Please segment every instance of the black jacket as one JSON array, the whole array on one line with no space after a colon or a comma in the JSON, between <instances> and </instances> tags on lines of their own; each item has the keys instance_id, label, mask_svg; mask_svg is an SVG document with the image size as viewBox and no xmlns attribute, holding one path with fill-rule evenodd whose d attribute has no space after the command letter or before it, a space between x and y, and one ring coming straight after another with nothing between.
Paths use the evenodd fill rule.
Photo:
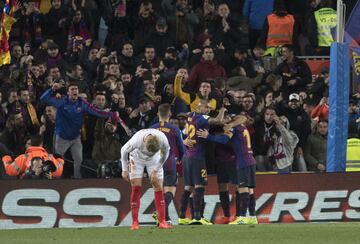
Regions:
<instances>
[{"instance_id":1,"label":"black jacket","mask_svg":"<svg viewBox=\"0 0 360 244\"><path fill-rule=\"evenodd\" d=\"M287 85L287 81L294 79L296 79L297 82L292 86L288 86L288 90L289 94L294 93L298 92L305 89L306 85L310 83L312 79L312 75L311 71L309 67L305 62L301 60L296 57L295 56L293 62L289 64L286 60L279 64L274 71L274 74L281 75L283 78L283 83L286 87Z\"/></svg>"},{"instance_id":2,"label":"black jacket","mask_svg":"<svg viewBox=\"0 0 360 244\"><path fill-rule=\"evenodd\" d=\"M303 110L305 109L300 108L293 110L286 105L281 103L278 107L278 112L276 113L280 116L283 115L287 117L289 121L290 125L290 130L293 130L296 134L298 136L299 140L297 147L302 147L300 148L304 149L306 141L311 132L311 121L309 115Z\"/></svg>"}]
</instances>

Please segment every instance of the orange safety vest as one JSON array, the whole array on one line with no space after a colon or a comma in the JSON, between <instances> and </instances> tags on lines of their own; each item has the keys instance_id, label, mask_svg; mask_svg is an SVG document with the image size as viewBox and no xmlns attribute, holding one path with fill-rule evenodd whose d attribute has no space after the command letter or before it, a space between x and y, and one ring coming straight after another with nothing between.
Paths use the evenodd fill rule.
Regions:
<instances>
[{"instance_id":1,"label":"orange safety vest","mask_svg":"<svg viewBox=\"0 0 360 244\"><path fill-rule=\"evenodd\" d=\"M278 47L282 45L288 44L292 44L293 42L292 38L293 36L293 32L295 20L293 16L294 15L288 14L286 16L280 17L273 13L267 16L268 23L269 27L266 43L267 48L274 47Z\"/></svg>"},{"instance_id":2,"label":"orange safety vest","mask_svg":"<svg viewBox=\"0 0 360 244\"><path fill-rule=\"evenodd\" d=\"M22 176L25 172L25 171L31 167L31 160L36 157L40 157L41 158L45 161L47 160L51 160L56 166L57 167L56 171L52 173L53 178L54 177L61 177L63 170L63 166L64 162L63 159L59 158L55 158L52 154L48 154L46 150L42 147L38 147L32 146L26 150L25 154L23 154L19 156L13 161L11 157L7 155L2 158L2 159L6 173L11 176Z\"/></svg>"}]
</instances>

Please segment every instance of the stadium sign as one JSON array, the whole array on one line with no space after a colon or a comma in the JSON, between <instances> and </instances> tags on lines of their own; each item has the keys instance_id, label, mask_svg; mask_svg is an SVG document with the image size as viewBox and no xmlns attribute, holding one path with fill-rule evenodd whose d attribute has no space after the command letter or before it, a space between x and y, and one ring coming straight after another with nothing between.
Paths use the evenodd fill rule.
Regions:
<instances>
[{"instance_id":1,"label":"stadium sign","mask_svg":"<svg viewBox=\"0 0 360 244\"><path fill-rule=\"evenodd\" d=\"M0 229L31 228L74 227L130 226L131 218L129 203L130 189L128 184L118 179L100 180L87 180L27 181L2 181L0 188ZM258 186L256 190L257 204L257 214L261 223L286 222L325 221L360 221L360 173L348 173L346 174L322 174L270 175L261 175L257 177ZM205 198L206 204L205 217L215 222L221 221L222 211L220 206L215 177L209 177L209 185ZM139 220L143 224L154 224L151 215L154 210L153 195L152 190L147 183L142 192ZM175 203L170 206L170 216L174 221L178 217L177 212L180 194L175 198ZM232 198L232 214L235 210L234 201ZM182 181L177 189L182 189Z\"/></svg>"}]
</instances>

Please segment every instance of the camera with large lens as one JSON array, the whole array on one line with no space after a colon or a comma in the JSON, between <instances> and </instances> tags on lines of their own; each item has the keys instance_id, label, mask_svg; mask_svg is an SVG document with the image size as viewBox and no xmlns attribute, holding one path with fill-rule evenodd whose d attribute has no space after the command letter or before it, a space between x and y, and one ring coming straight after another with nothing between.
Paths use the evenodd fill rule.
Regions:
<instances>
[{"instance_id":1,"label":"camera with large lens","mask_svg":"<svg viewBox=\"0 0 360 244\"><path fill-rule=\"evenodd\" d=\"M122 171L120 165L120 161L118 160L114 161L105 161L100 164L99 163L98 172L98 178L107 178L105 179L120 177Z\"/></svg>"},{"instance_id":2,"label":"camera with large lens","mask_svg":"<svg viewBox=\"0 0 360 244\"><path fill-rule=\"evenodd\" d=\"M46 160L48 161L44 161L41 167L42 174L48 174L56 171L57 167L56 166L51 160Z\"/></svg>"}]
</instances>

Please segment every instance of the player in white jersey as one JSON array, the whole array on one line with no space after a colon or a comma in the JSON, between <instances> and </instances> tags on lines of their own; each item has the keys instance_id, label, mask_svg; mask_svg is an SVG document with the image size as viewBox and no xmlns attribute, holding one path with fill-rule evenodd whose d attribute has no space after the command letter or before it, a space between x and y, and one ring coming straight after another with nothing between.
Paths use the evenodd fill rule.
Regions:
<instances>
[{"instance_id":1,"label":"player in white jersey","mask_svg":"<svg viewBox=\"0 0 360 244\"><path fill-rule=\"evenodd\" d=\"M167 229L172 227L167 224L165 217L165 209L163 189L163 165L169 155L170 147L167 138L164 133L156 129L144 129L137 132L121 149L122 175L123 179L130 181L132 187L131 198L132 226L131 229L135 230L139 229L138 214L140 203L140 194L144 170L145 166L150 177L150 181L154 189L155 203L160 223L158 228Z\"/></svg>"}]
</instances>

